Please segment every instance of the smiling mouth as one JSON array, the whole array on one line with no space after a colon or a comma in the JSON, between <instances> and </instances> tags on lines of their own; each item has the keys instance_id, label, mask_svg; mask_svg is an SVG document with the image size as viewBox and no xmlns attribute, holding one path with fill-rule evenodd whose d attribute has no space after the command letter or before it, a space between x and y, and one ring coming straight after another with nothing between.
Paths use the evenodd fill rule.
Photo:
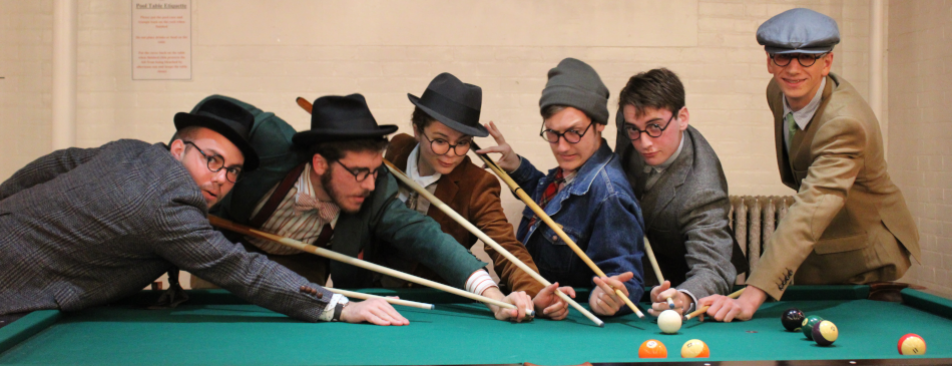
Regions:
<instances>
[{"instance_id":1,"label":"smiling mouth","mask_svg":"<svg viewBox=\"0 0 952 366\"><path fill-rule=\"evenodd\" d=\"M807 79L793 79L785 78L783 79L786 83L791 84L798 84L803 82Z\"/></svg>"}]
</instances>

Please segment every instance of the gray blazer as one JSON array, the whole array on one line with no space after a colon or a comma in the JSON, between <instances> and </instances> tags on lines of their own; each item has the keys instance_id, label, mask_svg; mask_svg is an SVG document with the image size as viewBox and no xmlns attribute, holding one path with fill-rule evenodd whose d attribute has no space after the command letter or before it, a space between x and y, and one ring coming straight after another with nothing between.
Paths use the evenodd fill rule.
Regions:
<instances>
[{"instance_id":1,"label":"gray blazer","mask_svg":"<svg viewBox=\"0 0 952 366\"><path fill-rule=\"evenodd\" d=\"M333 294L259 255L247 253L242 246L231 243L208 224L206 203L193 179L181 163L175 160L164 145L131 140L118 140L98 148L61 150L39 158L17 172L0 186L0 314L47 309L76 310L109 302L138 292L174 265L194 273L257 305L307 321L315 321ZM300 293L298 289L302 284L321 290L319 297Z\"/></svg>"},{"instance_id":2,"label":"gray blazer","mask_svg":"<svg viewBox=\"0 0 952 366\"><path fill-rule=\"evenodd\" d=\"M644 160L634 148L621 127L624 121L620 112L618 116L619 130L616 151L636 196L640 201L645 220L646 234L658 261L663 276L679 289L688 291L698 299L714 294L725 294L730 290L738 271L731 262L734 244L729 225L730 205L727 182L716 153L698 131L691 126L685 131L685 142L682 150L675 162L664 171L650 191L645 190L646 173ZM657 283L654 272L646 269L646 284ZM645 263L647 269L651 264Z\"/></svg>"}]
</instances>

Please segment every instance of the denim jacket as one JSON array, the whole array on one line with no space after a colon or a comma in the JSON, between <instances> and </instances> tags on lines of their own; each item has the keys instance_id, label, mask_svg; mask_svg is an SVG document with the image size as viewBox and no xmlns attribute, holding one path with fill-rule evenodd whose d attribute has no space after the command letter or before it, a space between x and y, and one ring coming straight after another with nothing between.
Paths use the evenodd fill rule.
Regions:
<instances>
[{"instance_id":1,"label":"denim jacket","mask_svg":"<svg viewBox=\"0 0 952 366\"><path fill-rule=\"evenodd\" d=\"M637 303L643 295L644 224L642 213L623 171L617 157L602 138L601 147L582 166L574 179L552 198L545 208L545 212L556 222L563 226L563 230L591 259L608 277L630 271L635 276L625 283L632 301ZM537 265L542 276L561 285L594 287L593 272L552 229L539 219L530 227L529 222L536 215L526 206L516 236L527 248ZM550 170L546 176L523 157L519 167L510 175L537 203L546 187L554 180L555 169ZM622 307L618 314L630 312L627 307Z\"/></svg>"}]
</instances>

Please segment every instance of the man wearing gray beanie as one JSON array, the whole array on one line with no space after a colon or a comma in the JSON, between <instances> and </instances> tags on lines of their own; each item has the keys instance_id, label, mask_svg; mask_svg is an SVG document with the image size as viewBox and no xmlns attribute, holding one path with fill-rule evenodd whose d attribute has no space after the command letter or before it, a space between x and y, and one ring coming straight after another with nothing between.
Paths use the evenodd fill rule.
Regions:
<instances>
[{"instance_id":1,"label":"man wearing gray beanie","mask_svg":"<svg viewBox=\"0 0 952 366\"><path fill-rule=\"evenodd\" d=\"M765 46L768 70L773 76L767 88L767 100L773 114L779 170L783 183L796 191L795 201L764 246L766 249L747 280L748 287L738 300L716 295L698 300L701 305L711 305L707 313L718 321L749 320L768 297L779 300L792 281L802 285L855 284L897 280L911 266L910 255L920 260L919 237L915 222L898 187L892 182L887 172L881 131L875 115L856 89L840 76L830 72L833 60L833 48L840 40L837 24L832 18L812 10L800 8L786 11L767 20L757 31L757 42Z\"/></svg>"},{"instance_id":2,"label":"man wearing gray beanie","mask_svg":"<svg viewBox=\"0 0 952 366\"><path fill-rule=\"evenodd\" d=\"M644 227L641 211L616 155L611 150L601 135L607 123L609 91L593 68L580 60L568 57L548 72L548 81L540 99L540 107L543 123L540 134L550 147L559 166L545 174L535 168L528 160L517 155L492 121L485 126L499 145L480 150L476 153L501 153L498 163L567 234L608 277L595 277L593 271L527 206L515 236L526 246L544 278L564 286L594 287L588 302L595 313L606 316L630 312L623 300L615 295L615 289L621 290L633 302L638 302L643 294L643 274L642 267Z\"/></svg>"}]
</instances>

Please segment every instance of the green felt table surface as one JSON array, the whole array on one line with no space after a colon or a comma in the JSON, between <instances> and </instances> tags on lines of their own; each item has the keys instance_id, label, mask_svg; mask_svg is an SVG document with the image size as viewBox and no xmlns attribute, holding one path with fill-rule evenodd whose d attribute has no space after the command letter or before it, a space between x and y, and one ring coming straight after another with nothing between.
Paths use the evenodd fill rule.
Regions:
<instances>
[{"instance_id":1,"label":"green felt table surface","mask_svg":"<svg viewBox=\"0 0 952 366\"><path fill-rule=\"evenodd\" d=\"M896 352L898 339L907 332L921 335L929 346L925 358L952 358L952 302L913 290L903 290L904 304L866 300L867 286L829 286L825 287L792 287L781 302L765 303L752 321L727 323L688 321L676 335L662 334L650 316L642 320L633 315L604 319L607 325L600 329L574 310L565 322L540 319L522 324L497 321L484 306L427 290L373 291L386 294L398 293L401 298L435 303L436 310L396 307L410 322L410 326L394 327L337 323L304 323L247 303L223 291L192 291L192 300L174 310L147 310L127 303L62 314L57 311L36 311L0 330L0 364L69 365L306 365L392 364L397 365L439 364L512 364L516 363L559 364L637 362L639 345L650 338L659 340L668 348L668 358L660 361L686 361L680 357L681 346L690 339L701 339L709 345L712 357L704 361L905 359ZM784 331L779 315L790 306L835 322L839 329L839 339L830 347L820 347L800 334Z\"/></svg>"}]
</instances>

